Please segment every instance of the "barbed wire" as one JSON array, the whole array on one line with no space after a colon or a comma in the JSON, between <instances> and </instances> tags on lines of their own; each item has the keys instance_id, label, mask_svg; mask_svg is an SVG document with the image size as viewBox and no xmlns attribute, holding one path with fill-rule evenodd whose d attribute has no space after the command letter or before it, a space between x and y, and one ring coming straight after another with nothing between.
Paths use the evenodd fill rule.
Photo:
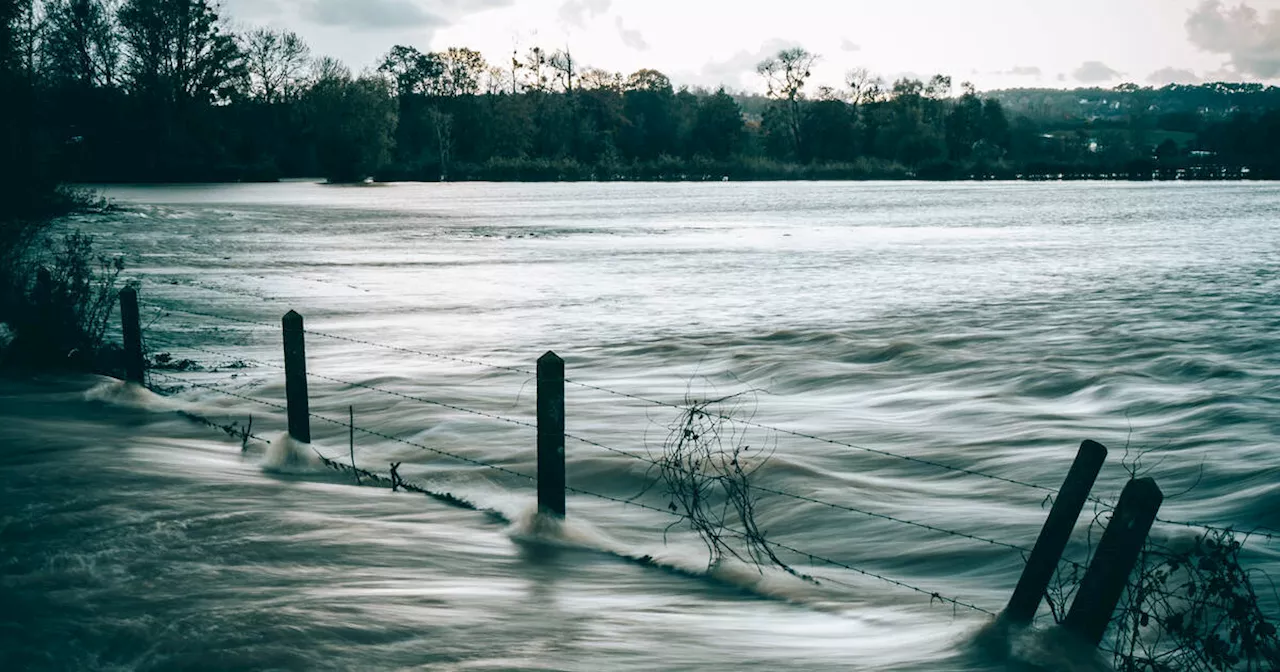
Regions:
<instances>
[{"instance_id":1,"label":"barbed wire","mask_svg":"<svg viewBox=\"0 0 1280 672\"><path fill-rule=\"evenodd\" d=\"M525 474L506 467L492 464L426 445L331 418L309 411L308 416L330 424L351 429L370 435L429 451L453 459L505 473L519 478L536 481L536 476ZM156 374L170 380L200 388L285 411L289 411L287 406L243 395L210 385L198 383L168 374L156 372Z\"/></svg>"},{"instance_id":2,"label":"barbed wire","mask_svg":"<svg viewBox=\"0 0 1280 672\"><path fill-rule=\"evenodd\" d=\"M1031 553L1031 548L967 533L951 530L920 522L908 520L847 505L839 504L750 483L750 488L766 493L871 517L946 535L953 536L1013 550L1025 554ZM308 371L307 375L342 385L357 387L413 401L440 406L536 430L536 424L402 393L366 384L343 380ZM652 458L611 446L566 432L564 437L654 466L662 466L661 462ZM225 358L234 358L230 354L198 347L192 349ZM251 359L240 359L270 367L283 370L282 365ZM1067 564L1079 564L1065 559Z\"/></svg>"},{"instance_id":3,"label":"barbed wire","mask_svg":"<svg viewBox=\"0 0 1280 672\"><path fill-rule=\"evenodd\" d=\"M864 452L925 465L944 470L985 478L1056 494L1056 489L1040 485L925 459L872 448L837 440L714 413L707 413L708 417L735 422L748 426L848 448ZM438 354L416 349L390 345L308 329L304 329L304 333L337 340L405 353L446 360L527 375L536 375L536 371L515 367L488 363L483 361ZM655 399L566 378L564 383L620 397L677 410L690 410L689 406ZM147 302L146 305L172 311L216 319L225 319L262 328L278 329L277 325L183 309L170 308Z\"/></svg>"},{"instance_id":4,"label":"barbed wire","mask_svg":"<svg viewBox=\"0 0 1280 672\"><path fill-rule=\"evenodd\" d=\"M935 600L994 616L995 612L973 604L932 591L868 570L777 542L766 540L768 544L809 559L853 571L865 576L930 597L931 602ZM536 482L536 477L501 466L470 458L366 428L315 413L308 413L310 417L377 437L425 450L458 460ZM160 377L235 398L287 411L287 406L183 379L179 377L161 372L154 372ZM623 498L603 494L567 485L566 491L607 501L618 503L672 516L680 515L666 509ZM746 534L739 531L728 529L731 533ZM334 461L321 455L321 460Z\"/></svg>"},{"instance_id":5,"label":"barbed wire","mask_svg":"<svg viewBox=\"0 0 1280 672\"><path fill-rule=\"evenodd\" d=\"M1049 486L860 445L703 410L708 417L736 423L746 426L927 466L934 468L1056 494L1058 490ZM536 377L537 371L381 343L313 330L303 330L308 334L346 342ZM482 416L517 425L537 428L534 424L357 383L330 378L309 372L308 375L338 383L374 390L411 400ZM616 390L568 378L563 381L571 385L674 410L691 411L689 406ZM163 310L240 323L260 328L279 329L278 325L198 311L168 307L150 302L139 303ZM1236 528L1197 522L1171 520L1157 517L1156 522L1183 527L1221 532L1241 532ZM1248 533L1250 537L1275 541L1280 531L1258 526ZM567 438L639 459L646 459L633 454L611 448L584 438L566 434ZM262 365L278 368L283 366L254 360L249 360L192 346L177 346L244 361L255 361ZM978 537L947 531L949 533L1027 552L1024 548ZM1113 510L1114 503L1089 495L1087 500ZM857 513L867 513L854 509L849 509Z\"/></svg>"}]
</instances>

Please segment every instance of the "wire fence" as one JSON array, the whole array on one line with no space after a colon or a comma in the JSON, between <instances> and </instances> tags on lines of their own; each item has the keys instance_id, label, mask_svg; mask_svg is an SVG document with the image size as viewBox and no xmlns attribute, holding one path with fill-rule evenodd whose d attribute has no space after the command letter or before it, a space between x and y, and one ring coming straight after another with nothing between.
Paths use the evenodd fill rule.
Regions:
<instances>
[{"instance_id":1,"label":"wire fence","mask_svg":"<svg viewBox=\"0 0 1280 672\"><path fill-rule=\"evenodd\" d=\"M949 473L993 481L1056 496L1059 490L1024 480L861 445L709 411L709 417L789 437L813 441L922 466ZM1025 560L1033 550L1027 546L845 504L752 483L750 487L761 493L850 513L916 529L1016 552ZM767 545L806 559L812 564L820 563L843 569L926 596L935 601L989 615L996 612L957 597L949 596L865 567L861 567L770 540ZM420 450L519 479L537 481L537 477L503 465L492 463L317 413L309 412L311 419ZM308 377L536 431L536 423L440 400L308 371ZM305 335L530 377L537 376L534 370L388 344L306 328ZM191 376L154 368L148 374L176 384L194 387L287 413L288 405L228 390L225 386L191 380ZM284 370L284 365L236 355L219 350L166 340L151 333L146 340L152 353L161 348L199 352L231 361ZM281 329L277 324L145 302L145 306L157 310L152 323L164 316L175 313L273 331ZM692 410L691 406L613 389L593 383L566 378L564 384L683 413ZM681 514L631 498L617 497L576 487L565 487L571 493L677 517ZM583 436L565 432L564 438L652 466L659 466L661 462L638 452L617 448ZM1162 523L1207 531L1231 532L1232 528L1192 522L1157 519ZM408 489L473 508L479 508L464 500L400 481ZM1256 528L1245 539L1275 540L1276 531ZM1105 513L1115 507L1112 503L1093 497L1089 498ZM353 461L349 467L374 479L386 480L372 472L357 469ZM1064 558L1060 562L1081 571L1084 567L1081 563ZM337 459L320 456L328 465L342 466ZM391 481L394 488L399 476L393 471ZM836 584L841 581L822 577Z\"/></svg>"},{"instance_id":2,"label":"wire fence","mask_svg":"<svg viewBox=\"0 0 1280 672\"><path fill-rule=\"evenodd\" d=\"M827 444L929 467L946 472L981 478L1042 492L1050 496L1058 494L1057 488L1010 477L871 447L722 414L710 413L710 417L778 434ZM533 377L537 373L531 369L430 352L425 350L381 343L312 329L305 329L307 335L381 349ZM689 405L661 400L565 377L565 384L680 412L691 410ZM1182 527L1218 532L1240 532L1252 539L1274 541L1280 532L1266 527L1255 527L1247 530L1201 522L1157 518L1157 522ZM165 312L185 314L246 325L261 329L278 330L280 325L182 308L176 308L148 302L142 304ZM422 403L440 406L470 414L488 416L483 412L353 382L307 373L312 376L331 382L368 389ZM189 345L175 346L283 370L283 365L248 359ZM598 444L584 438L566 435L575 440L637 459L646 459L637 455ZM1114 509L1114 502L1091 496L1088 500L1109 510ZM489 415L501 421L534 426L529 423Z\"/></svg>"}]
</instances>

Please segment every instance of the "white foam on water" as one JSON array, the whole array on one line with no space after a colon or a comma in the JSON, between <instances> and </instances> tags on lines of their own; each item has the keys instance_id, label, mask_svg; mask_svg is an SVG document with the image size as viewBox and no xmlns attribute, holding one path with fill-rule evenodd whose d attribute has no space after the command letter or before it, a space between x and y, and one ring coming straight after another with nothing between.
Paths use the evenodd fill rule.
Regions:
<instances>
[{"instance_id":1,"label":"white foam on water","mask_svg":"<svg viewBox=\"0 0 1280 672\"><path fill-rule=\"evenodd\" d=\"M179 408L179 404L171 399L157 394L145 387L136 383L108 378L104 378L101 382L85 392L85 399L131 409L161 412L169 412Z\"/></svg>"},{"instance_id":2,"label":"white foam on water","mask_svg":"<svg viewBox=\"0 0 1280 672\"><path fill-rule=\"evenodd\" d=\"M971 635L970 640L982 657L992 660L1007 662L1012 669L1031 669L1049 672L1111 672L1113 668L1095 646L1081 640L1079 636L1056 625L1046 628L1033 626L1021 627L998 618L980 628Z\"/></svg>"},{"instance_id":3,"label":"white foam on water","mask_svg":"<svg viewBox=\"0 0 1280 672\"><path fill-rule=\"evenodd\" d=\"M824 591L821 585L813 584L777 568L765 566L761 567L733 558L722 558L709 565L706 551L668 546L648 550L616 540L604 530L579 517L563 519L540 512L536 505L527 505L514 516L508 534L515 541L601 552L691 576L704 577L768 597L800 603L816 603Z\"/></svg>"},{"instance_id":4,"label":"white foam on water","mask_svg":"<svg viewBox=\"0 0 1280 672\"><path fill-rule=\"evenodd\" d=\"M272 473L313 473L325 468L314 451L310 444L294 440L287 432L282 432L277 436L272 438L263 458L262 467L264 471Z\"/></svg>"}]
</instances>

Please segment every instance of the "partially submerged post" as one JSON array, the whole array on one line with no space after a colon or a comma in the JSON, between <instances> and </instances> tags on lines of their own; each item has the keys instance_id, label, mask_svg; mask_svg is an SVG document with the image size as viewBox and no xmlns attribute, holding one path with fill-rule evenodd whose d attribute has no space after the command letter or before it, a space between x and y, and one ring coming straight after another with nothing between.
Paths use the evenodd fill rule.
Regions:
<instances>
[{"instance_id":1,"label":"partially submerged post","mask_svg":"<svg viewBox=\"0 0 1280 672\"><path fill-rule=\"evenodd\" d=\"M564 361L553 352L548 351L537 362L537 490L539 511L565 517L565 444Z\"/></svg>"},{"instance_id":2,"label":"partially submerged post","mask_svg":"<svg viewBox=\"0 0 1280 672\"><path fill-rule=\"evenodd\" d=\"M1018 583L1002 616L1006 622L1026 626L1032 622L1056 569L1080 514L1107 454L1107 448L1096 442L1087 439L1081 445L1074 461L1059 491Z\"/></svg>"},{"instance_id":3,"label":"partially submerged post","mask_svg":"<svg viewBox=\"0 0 1280 672\"><path fill-rule=\"evenodd\" d=\"M309 444L311 440L309 421L309 404L308 400L303 317L295 311L291 310L282 317L288 424L288 434L295 440Z\"/></svg>"},{"instance_id":4,"label":"partially submerged post","mask_svg":"<svg viewBox=\"0 0 1280 672\"><path fill-rule=\"evenodd\" d=\"M1164 496L1153 479L1143 478L1131 480L1125 487L1082 581L1064 623L1065 627L1095 646L1101 642L1117 604L1125 588Z\"/></svg>"},{"instance_id":5,"label":"partially submerged post","mask_svg":"<svg viewBox=\"0 0 1280 672\"><path fill-rule=\"evenodd\" d=\"M145 365L142 344L140 317L137 290L132 287L126 287L119 292L125 359L126 381L144 385Z\"/></svg>"}]
</instances>

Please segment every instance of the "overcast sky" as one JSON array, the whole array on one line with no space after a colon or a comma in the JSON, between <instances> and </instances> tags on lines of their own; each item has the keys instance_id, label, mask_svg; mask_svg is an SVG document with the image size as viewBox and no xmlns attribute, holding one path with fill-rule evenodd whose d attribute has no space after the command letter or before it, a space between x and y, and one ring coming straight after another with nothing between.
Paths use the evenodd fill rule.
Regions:
<instances>
[{"instance_id":1,"label":"overcast sky","mask_svg":"<svg viewBox=\"0 0 1280 672\"><path fill-rule=\"evenodd\" d=\"M1159 85L1214 80L1280 82L1280 0L1076 0L1069 2L1031 0L536 0L223 0L225 12L237 27L266 26L291 29L305 37L317 55L337 56L357 70L371 65L394 44L410 45L425 51L461 45L479 50L492 62L505 62L513 49L570 47L580 62L625 73L647 66L665 72L678 84L758 89L754 64L784 46L801 45L822 56L814 84L838 85L845 70L861 66L892 79L905 74L926 77L938 71L987 89L1021 86L1111 86L1123 82Z\"/></svg>"}]
</instances>

